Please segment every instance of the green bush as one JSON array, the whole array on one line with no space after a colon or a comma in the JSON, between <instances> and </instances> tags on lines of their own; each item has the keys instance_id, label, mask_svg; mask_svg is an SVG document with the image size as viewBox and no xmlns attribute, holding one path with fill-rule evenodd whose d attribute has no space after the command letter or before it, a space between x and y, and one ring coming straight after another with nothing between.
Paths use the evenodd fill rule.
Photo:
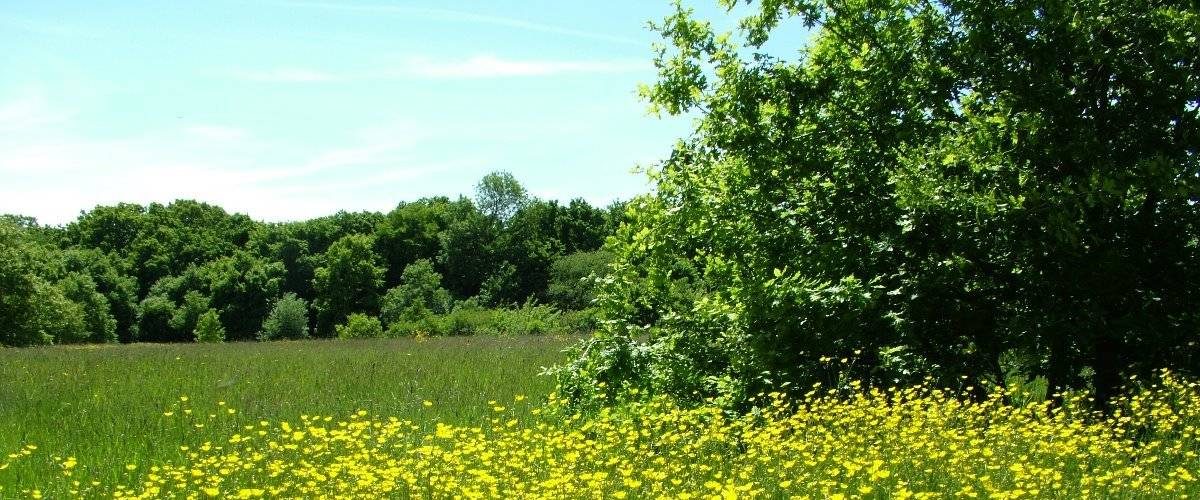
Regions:
<instances>
[{"instance_id":1,"label":"green bush","mask_svg":"<svg viewBox=\"0 0 1200 500\"><path fill-rule=\"evenodd\" d=\"M386 336L391 337L424 336L510 336L556 334L579 334L594 331L598 321L593 310L562 312L551 306L527 304L517 308L489 308L481 306L474 299L462 302L449 313L393 322L388 326Z\"/></svg>"},{"instance_id":2,"label":"green bush","mask_svg":"<svg viewBox=\"0 0 1200 500\"><path fill-rule=\"evenodd\" d=\"M395 321L388 326L384 336L391 338L412 337L445 336L450 334L447 327L448 321L448 316L442 315L429 315L416 319Z\"/></svg>"},{"instance_id":3,"label":"green bush","mask_svg":"<svg viewBox=\"0 0 1200 500\"><path fill-rule=\"evenodd\" d=\"M341 339L368 338L378 338L383 336L383 330L382 325L378 318L361 313L353 313L348 316L346 323L338 325L335 328L337 337Z\"/></svg>"},{"instance_id":4,"label":"green bush","mask_svg":"<svg viewBox=\"0 0 1200 500\"><path fill-rule=\"evenodd\" d=\"M175 311L169 323L170 327L176 331L185 332L190 332L194 331L198 323L199 317L209 310L214 310L215 308L211 306L211 300L206 296L200 292L195 290L188 290L184 296L182 303Z\"/></svg>"},{"instance_id":5,"label":"green bush","mask_svg":"<svg viewBox=\"0 0 1200 500\"><path fill-rule=\"evenodd\" d=\"M210 309L199 316L197 320L194 335L196 342L211 343L219 343L225 341L225 327L221 324L217 310Z\"/></svg>"},{"instance_id":6,"label":"green bush","mask_svg":"<svg viewBox=\"0 0 1200 500\"><path fill-rule=\"evenodd\" d=\"M263 322L262 329L258 336L259 340L265 341L279 339L300 339L309 337L308 321L308 303L293 293L287 293L277 301L268 316Z\"/></svg>"},{"instance_id":7,"label":"green bush","mask_svg":"<svg viewBox=\"0 0 1200 500\"><path fill-rule=\"evenodd\" d=\"M588 252L580 252L556 258L551 264L550 277L547 294L550 301L563 310L581 310L590 306L595 297L596 284L595 279L607 275L608 265L613 261L613 253L602 250Z\"/></svg>"},{"instance_id":8,"label":"green bush","mask_svg":"<svg viewBox=\"0 0 1200 500\"><path fill-rule=\"evenodd\" d=\"M387 291L382 302L380 319L386 326L398 322L410 322L417 321L432 314L444 314L450 310L452 302L449 292L442 285L442 276L434 270L433 263L428 259L421 259L406 266L401 276L399 285Z\"/></svg>"}]
</instances>

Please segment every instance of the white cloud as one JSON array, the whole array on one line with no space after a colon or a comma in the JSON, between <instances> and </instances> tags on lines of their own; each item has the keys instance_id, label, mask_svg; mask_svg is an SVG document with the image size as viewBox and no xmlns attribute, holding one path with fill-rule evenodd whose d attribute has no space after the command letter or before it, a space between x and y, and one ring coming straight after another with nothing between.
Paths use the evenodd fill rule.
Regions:
<instances>
[{"instance_id":1,"label":"white cloud","mask_svg":"<svg viewBox=\"0 0 1200 500\"><path fill-rule=\"evenodd\" d=\"M616 73L635 72L648 69L649 65L643 61L625 60L596 60L592 61L552 60L529 60L507 59L490 55L479 55L456 61L444 61L422 57L410 59L398 73L402 74L430 78L485 78L502 77L545 76L578 73Z\"/></svg>"},{"instance_id":2,"label":"white cloud","mask_svg":"<svg viewBox=\"0 0 1200 500\"><path fill-rule=\"evenodd\" d=\"M67 114L52 108L43 94L35 90L25 90L18 96L0 104L0 133L8 133L26 131L62 122L69 118Z\"/></svg>"},{"instance_id":3,"label":"white cloud","mask_svg":"<svg viewBox=\"0 0 1200 500\"><path fill-rule=\"evenodd\" d=\"M278 4L290 8L301 7L354 12L413 15L444 21L502 26L527 31L538 32L633 45L645 45L645 42L631 38L587 31L561 26L543 24L522 19L482 14L457 10L396 5L353 3L346 2L338 3L307 1L285 1Z\"/></svg>"},{"instance_id":4,"label":"white cloud","mask_svg":"<svg viewBox=\"0 0 1200 500\"><path fill-rule=\"evenodd\" d=\"M652 66L646 61L629 59L585 60L513 59L484 54L457 59L435 58L424 56L410 57L394 68L374 71L335 73L317 69L285 68L256 71L234 71L239 79L258 82L291 83L313 83L394 80L414 78L441 79L474 79L520 77L541 77L574 74L609 74L641 72L651 70Z\"/></svg>"},{"instance_id":5,"label":"white cloud","mask_svg":"<svg viewBox=\"0 0 1200 500\"><path fill-rule=\"evenodd\" d=\"M238 141L247 137L247 132L243 129L235 127L212 125L195 125L184 128L184 132L190 136L197 139L220 142Z\"/></svg>"},{"instance_id":6,"label":"white cloud","mask_svg":"<svg viewBox=\"0 0 1200 500\"><path fill-rule=\"evenodd\" d=\"M290 67L251 71L241 71L235 72L236 76L241 79L258 82L285 83L310 83L331 82L341 80L340 76L323 71L308 68Z\"/></svg>"},{"instance_id":7,"label":"white cloud","mask_svg":"<svg viewBox=\"0 0 1200 500\"><path fill-rule=\"evenodd\" d=\"M432 161L415 156L414 149L424 137L409 123L386 124L363 129L340 144L323 147L258 139L242 129L228 126L194 125L172 130L118 138L94 138L70 132L70 121L33 120L29 116L64 116L43 103L33 107L25 101L0 102L3 117L25 117L20 121L29 127L18 136L0 134L0 212L36 216L42 223L63 224L99 204L166 202L181 198L205 201L264 220L293 220L325 215L340 209L387 210L403 197L413 195L413 186L462 164L463 158ZM284 164L279 158L296 157Z\"/></svg>"}]
</instances>

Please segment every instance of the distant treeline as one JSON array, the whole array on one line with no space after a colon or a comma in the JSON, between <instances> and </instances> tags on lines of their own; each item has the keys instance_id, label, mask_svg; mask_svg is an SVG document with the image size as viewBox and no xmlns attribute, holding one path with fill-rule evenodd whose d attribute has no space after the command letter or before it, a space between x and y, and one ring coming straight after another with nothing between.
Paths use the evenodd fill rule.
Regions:
<instances>
[{"instance_id":1,"label":"distant treeline","mask_svg":"<svg viewBox=\"0 0 1200 500\"><path fill-rule=\"evenodd\" d=\"M592 297L586 277L606 266L608 258L599 248L620 222L622 202L600 209L579 198L566 204L532 198L509 173L488 174L477 186L475 199L436 197L401 203L390 212L343 212L302 222L266 223L199 201L181 200L168 204L98 206L63 227L40 226L32 217L0 216L0 344L14 346L80 342L190 341L219 329L227 340L305 336L332 337L352 314L383 319L382 327L411 325L458 308L474 309L539 303L566 311L584 309Z\"/></svg>"}]
</instances>

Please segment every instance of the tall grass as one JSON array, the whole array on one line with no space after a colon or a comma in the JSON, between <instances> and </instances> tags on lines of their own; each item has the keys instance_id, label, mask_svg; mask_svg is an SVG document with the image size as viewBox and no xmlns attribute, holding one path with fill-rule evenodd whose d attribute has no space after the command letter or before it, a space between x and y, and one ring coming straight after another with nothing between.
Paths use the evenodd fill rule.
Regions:
<instances>
[{"instance_id":1,"label":"tall grass","mask_svg":"<svg viewBox=\"0 0 1200 500\"><path fill-rule=\"evenodd\" d=\"M376 415L390 415L432 426L434 421L467 425L477 423L491 413L489 401L510 401L518 395L543 396L551 390L554 381L536 375L541 367L561 362L561 352L574 338L549 337L404 339L349 341L303 341L255 343L58 347L0 350L0 464L12 462L0 475L0 499L21 494L21 490L39 489L50 498L67 493L46 486L64 484L60 459L75 456L81 470L75 476L115 483L128 465L143 467L186 456L180 447L224 440L244 427L261 421L298 421L302 415L347 415L362 409ZM15 461L4 458L31 444L38 448ZM182 407L189 407L193 414L182 415Z\"/></svg>"}]
</instances>

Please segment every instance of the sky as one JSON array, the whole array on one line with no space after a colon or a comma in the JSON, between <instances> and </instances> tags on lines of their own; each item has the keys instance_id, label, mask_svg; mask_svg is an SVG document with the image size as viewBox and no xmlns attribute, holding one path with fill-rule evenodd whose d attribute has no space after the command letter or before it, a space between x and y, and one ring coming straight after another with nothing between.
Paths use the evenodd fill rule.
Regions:
<instances>
[{"instance_id":1,"label":"sky","mask_svg":"<svg viewBox=\"0 0 1200 500\"><path fill-rule=\"evenodd\" d=\"M426 196L470 194L479 178L494 170L510 170L536 197L566 201L579 196L600 205L650 190L644 175L634 170L664 159L676 139L689 133L692 117L655 118L636 94L637 84L654 82L651 44L659 38L644 25L669 13L667 0L574 1L292 0L197 1L8 1L0 9L0 169L0 212L34 216L43 224L63 224L99 204L166 202L181 198L202 200L267 221L300 220L344 210L390 210L398 203ZM732 19L706 0L697 9L702 17Z\"/></svg>"}]
</instances>

